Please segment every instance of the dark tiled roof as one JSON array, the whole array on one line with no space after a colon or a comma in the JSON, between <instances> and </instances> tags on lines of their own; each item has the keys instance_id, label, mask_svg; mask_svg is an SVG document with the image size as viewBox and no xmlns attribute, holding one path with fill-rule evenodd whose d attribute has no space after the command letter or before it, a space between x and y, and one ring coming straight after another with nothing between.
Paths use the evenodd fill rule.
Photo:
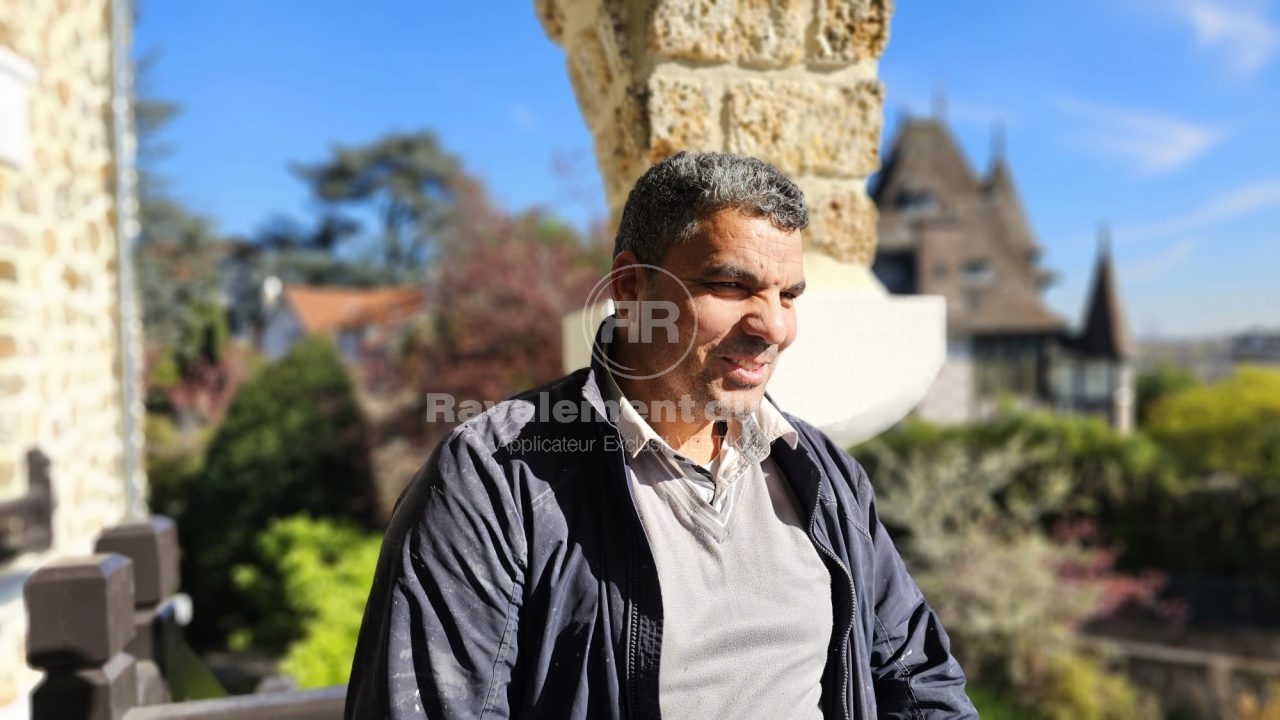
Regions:
<instances>
[{"instance_id":1,"label":"dark tiled roof","mask_svg":"<svg viewBox=\"0 0 1280 720\"><path fill-rule=\"evenodd\" d=\"M998 229L1006 245L1013 251L1039 250L1039 246L1034 237L1027 222L1020 199L1013 181L1011 172L1003 158L999 158L994 163L987 176L984 186L985 193L996 210L992 229L996 231L995 222L999 225Z\"/></svg>"},{"instance_id":2,"label":"dark tiled roof","mask_svg":"<svg viewBox=\"0 0 1280 720\"><path fill-rule=\"evenodd\" d=\"M1104 237L1101 245L1087 306L1083 329L1074 344L1078 352L1087 356L1117 359L1131 357L1132 349L1121 307L1115 281L1109 243Z\"/></svg>"},{"instance_id":3,"label":"dark tiled roof","mask_svg":"<svg viewBox=\"0 0 1280 720\"><path fill-rule=\"evenodd\" d=\"M954 318L953 329L979 334L986 333L1058 333L1065 330L1066 324L1063 319L1046 309L1035 294L1020 288L1001 288L994 292L983 296L976 308L969 312L957 313Z\"/></svg>"},{"instance_id":4,"label":"dark tiled roof","mask_svg":"<svg viewBox=\"0 0 1280 720\"><path fill-rule=\"evenodd\" d=\"M927 189L933 193L945 209L956 201L970 196L980 191L980 184L945 126L940 122L930 119L910 119L903 123L871 191L872 198L882 210L893 206L904 191Z\"/></svg>"},{"instance_id":5,"label":"dark tiled roof","mask_svg":"<svg viewBox=\"0 0 1280 720\"><path fill-rule=\"evenodd\" d=\"M902 124L871 194L879 210L879 249L888 252L917 250L924 234L939 232L954 237L954 257L964 260L984 258L1001 261L992 285L973 295L973 303L952 303L950 328L962 332L1061 332L1065 321L1046 309L1038 296L1048 276L1036 263L1040 250L1027 222L1011 172L1003 158L996 158L987 177L978 179L944 124L936 119L910 119Z\"/></svg>"}]
</instances>

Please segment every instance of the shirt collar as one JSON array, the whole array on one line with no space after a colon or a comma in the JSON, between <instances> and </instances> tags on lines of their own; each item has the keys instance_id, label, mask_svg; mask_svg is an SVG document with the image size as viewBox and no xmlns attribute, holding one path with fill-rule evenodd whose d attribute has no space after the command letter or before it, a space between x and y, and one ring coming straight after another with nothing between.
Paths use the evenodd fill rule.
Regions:
<instances>
[{"instance_id":1,"label":"shirt collar","mask_svg":"<svg viewBox=\"0 0 1280 720\"><path fill-rule=\"evenodd\" d=\"M617 426L622 437L624 447L629 457L634 458L650 443L656 443L658 447L673 451L664 439L655 431L626 398L610 373L603 372L602 395L606 403L617 403Z\"/></svg>"},{"instance_id":2,"label":"shirt collar","mask_svg":"<svg viewBox=\"0 0 1280 720\"><path fill-rule=\"evenodd\" d=\"M752 462L758 462L768 455L770 446L778 439L783 439L793 451L798 445L799 433L766 396L752 413L730 423L729 433L726 438L735 448ZM634 458L646 447L651 444L670 452L675 452L627 400L611 374L605 370L599 389L603 401L617 404L617 426L629 457Z\"/></svg>"}]
</instances>

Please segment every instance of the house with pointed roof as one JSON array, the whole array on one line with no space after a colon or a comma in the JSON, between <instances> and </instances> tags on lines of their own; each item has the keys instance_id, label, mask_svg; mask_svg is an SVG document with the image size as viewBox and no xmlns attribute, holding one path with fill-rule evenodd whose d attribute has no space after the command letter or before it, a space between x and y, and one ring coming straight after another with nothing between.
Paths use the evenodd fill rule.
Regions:
<instances>
[{"instance_id":1,"label":"house with pointed roof","mask_svg":"<svg viewBox=\"0 0 1280 720\"><path fill-rule=\"evenodd\" d=\"M1130 353L1108 250L1102 249L1082 332L1074 334L1063 319L1045 307L1041 297L1054 275L1040 265L1041 249L1027 219L998 135L989 171L980 176L974 172L943 121L933 118L910 118L902 123L870 192L879 212L879 246L872 270L890 293L938 295L947 299L948 359L917 413L925 419L945 423L970 421L992 413L1001 399L1074 411L1102 414L1117 427L1128 428L1132 404L1127 359Z\"/></svg>"},{"instance_id":2,"label":"house with pointed roof","mask_svg":"<svg viewBox=\"0 0 1280 720\"><path fill-rule=\"evenodd\" d=\"M297 343L310 335L325 335L335 342L343 359L353 363L361 360L365 351L388 344L425 306L425 290L418 286L387 287L371 289L291 285L284 288L277 306L272 310L260 340L260 350L266 358L273 360L283 356Z\"/></svg>"}]
</instances>

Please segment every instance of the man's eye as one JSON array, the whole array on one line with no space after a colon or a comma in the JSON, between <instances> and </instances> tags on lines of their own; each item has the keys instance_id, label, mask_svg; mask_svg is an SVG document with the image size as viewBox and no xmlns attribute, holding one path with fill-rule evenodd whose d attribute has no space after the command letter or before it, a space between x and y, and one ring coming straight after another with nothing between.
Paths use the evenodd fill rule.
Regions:
<instances>
[{"instance_id":1,"label":"man's eye","mask_svg":"<svg viewBox=\"0 0 1280 720\"><path fill-rule=\"evenodd\" d=\"M712 282L708 285L717 291L738 292L743 292L746 288L738 282Z\"/></svg>"}]
</instances>

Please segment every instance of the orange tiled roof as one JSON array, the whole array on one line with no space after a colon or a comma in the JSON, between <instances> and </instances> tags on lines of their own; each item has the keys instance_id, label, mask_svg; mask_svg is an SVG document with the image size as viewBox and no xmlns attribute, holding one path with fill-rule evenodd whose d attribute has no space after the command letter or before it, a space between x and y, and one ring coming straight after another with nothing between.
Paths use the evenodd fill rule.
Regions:
<instances>
[{"instance_id":1,"label":"orange tiled roof","mask_svg":"<svg viewBox=\"0 0 1280 720\"><path fill-rule=\"evenodd\" d=\"M284 300L293 310L304 330L310 333L328 332L337 329L372 325L404 319L421 309L425 298L425 291L417 286L406 286L370 289L296 286L290 286L284 289Z\"/></svg>"}]
</instances>

